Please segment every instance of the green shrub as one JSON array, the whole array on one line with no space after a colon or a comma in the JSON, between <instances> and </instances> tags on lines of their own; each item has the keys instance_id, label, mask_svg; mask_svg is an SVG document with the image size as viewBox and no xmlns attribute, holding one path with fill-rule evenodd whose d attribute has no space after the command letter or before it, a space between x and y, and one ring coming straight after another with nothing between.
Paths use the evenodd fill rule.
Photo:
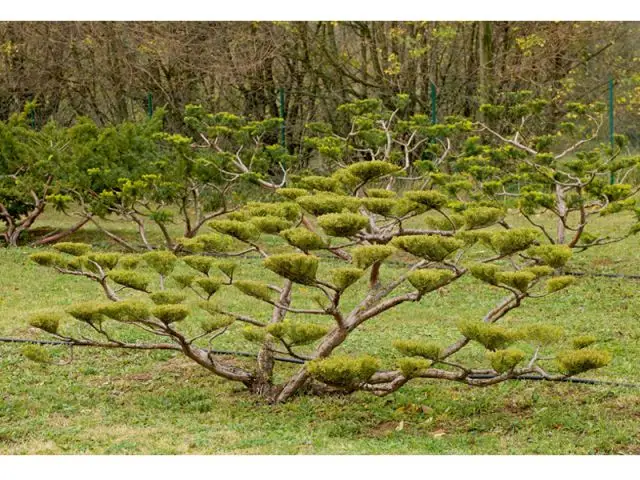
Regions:
<instances>
[{"instance_id":1,"label":"green shrub","mask_svg":"<svg viewBox=\"0 0 640 480\"><path fill-rule=\"evenodd\" d=\"M208 275L211 268L214 262L213 258L205 256L199 256L193 255L183 257L182 259L187 265L195 270L204 274Z\"/></svg>"},{"instance_id":2,"label":"green shrub","mask_svg":"<svg viewBox=\"0 0 640 480\"><path fill-rule=\"evenodd\" d=\"M68 260L62 255L58 253L52 252L40 252L29 255L29 258L33 261L39 265L44 266L51 267L66 268L68 265Z\"/></svg>"},{"instance_id":3,"label":"green shrub","mask_svg":"<svg viewBox=\"0 0 640 480\"><path fill-rule=\"evenodd\" d=\"M427 209L441 209L447 205L448 199L445 195L440 192L433 190L428 190L424 191L406 191L403 197Z\"/></svg>"},{"instance_id":4,"label":"green shrub","mask_svg":"<svg viewBox=\"0 0 640 480\"><path fill-rule=\"evenodd\" d=\"M572 252L571 248L565 245L543 245L530 248L527 252L528 254L541 260L543 264L547 265L553 268L559 268L564 266L572 256Z\"/></svg>"},{"instance_id":5,"label":"green shrub","mask_svg":"<svg viewBox=\"0 0 640 480\"><path fill-rule=\"evenodd\" d=\"M522 270L525 271L530 272L535 275L536 278L540 278L544 276L548 276L553 274L555 270L551 267L544 265L538 265L536 266L528 267Z\"/></svg>"},{"instance_id":6,"label":"green shrub","mask_svg":"<svg viewBox=\"0 0 640 480\"><path fill-rule=\"evenodd\" d=\"M526 339L538 345L550 345L559 341L563 334L564 333L562 328L557 326L542 324L534 324L522 327L518 331L518 336L522 339Z\"/></svg>"},{"instance_id":7,"label":"green shrub","mask_svg":"<svg viewBox=\"0 0 640 480\"><path fill-rule=\"evenodd\" d=\"M147 265L159 274L165 276L170 275L174 269L177 262L177 257L172 252L164 251L154 251L143 254L142 256Z\"/></svg>"},{"instance_id":8,"label":"green shrub","mask_svg":"<svg viewBox=\"0 0 640 480\"><path fill-rule=\"evenodd\" d=\"M497 272L495 276L497 282L509 286L522 292L526 292L529 288L530 284L537 277L534 273L527 271L519 271L515 272Z\"/></svg>"},{"instance_id":9,"label":"green shrub","mask_svg":"<svg viewBox=\"0 0 640 480\"><path fill-rule=\"evenodd\" d=\"M401 168L386 161L367 161L353 164L345 169L349 174L355 177L362 182L367 182L399 171Z\"/></svg>"},{"instance_id":10,"label":"green shrub","mask_svg":"<svg viewBox=\"0 0 640 480\"><path fill-rule=\"evenodd\" d=\"M319 194L312 196L303 196L296 199L297 203L304 209L314 215L319 216L328 214L341 212L345 210L353 212L357 210L361 204L359 199L353 197L338 195Z\"/></svg>"},{"instance_id":11,"label":"green shrub","mask_svg":"<svg viewBox=\"0 0 640 480\"><path fill-rule=\"evenodd\" d=\"M422 358L408 357L404 357L397 360L397 364L398 368L406 378L412 378L417 376L423 371L427 369L431 366L431 362Z\"/></svg>"},{"instance_id":12,"label":"green shrub","mask_svg":"<svg viewBox=\"0 0 640 480\"><path fill-rule=\"evenodd\" d=\"M318 223L327 235L337 237L351 237L367 226L369 222L368 218L360 214L348 213L331 213L318 217Z\"/></svg>"},{"instance_id":13,"label":"green shrub","mask_svg":"<svg viewBox=\"0 0 640 480\"><path fill-rule=\"evenodd\" d=\"M473 207L475 208L470 208L464 211L463 214L465 225L468 229L483 228L494 224L503 219L504 215L504 211L502 209L489 207Z\"/></svg>"},{"instance_id":14,"label":"green shrub","mask_svg":"<svg viewBox=\"0 0 640 480\"><path fill-rule=\"evenodd\" d=\"M307 364L307 369L312 376L316 377L329 384L349 386L353 386L367 381L378 369L380 365L380 361L374 357L368 355L364 355L359 357L352 357L340 355L335 355L326 359L314 360Z\"/></svg>"},{"instance_id":15,"label":"green shrub","mask_svg":"<svg viewBox=\"0 0 640 480\"><path fill-rule=\"evenodd\" d=\"M242 336L247 340L254 343L264 343L267 333L266 329L250 325L242 328L241 331Z\"/></svg>"},{"instance_id":16,"label":"green shrub","mask_svg":"<svg viewBox=\"0 0 640 480\"><path fill-rule=\"evenodd\" d=\"M63 253L66 253L75 256L80 256L85 255L91 250L91 246L87 244L83 243L65 242L61 242L54 245L53 244L53 248Z\"/></svg>"},{"instance_id":17,"label":"green shrub","mask_svg":"<svg viewBox=\"0 0 640 480\"><path fill-rule=\"evenodd\" d=\"M260 232L254 225L250 223L232 220L217 220L209 222L209 226L218 232L235 238L244 242L255 242L260 237ZM201 237L195 237L198 239Z\"/></svg>"},{"instance_id":18,"label":"green shrub","mask_svg":"<svg viewBox=\"0 0 640 480\"><path fill-rule=\"evenodd\" d=\"M215 265L220 271L230 279L233 279L233 276L238 266L237 262L229 261L218 261Z\"/></svg>"},{"instance_id":19,"label":"green shrub","mask_svg":"<svg viewBox=\"0 0 640 480\"><path fill-rule=\"evenodd\" d=\"M571 276L560 276L549 279L547 282L547 290L549 293L553 293L563 289L569 286L575 282L575 277Z\"/></svg>"},{"instance_id":20,"label":"green shrub","mask_svg":"<svg viewBox=\"0 0 640 480\"><path fill-rule=\"evenodd\" d=\"M340 192L340 186L337 180L333 178L329 177L317 176L307 176L299 181L300 188L301 187L309 190L313 190L323 192Z\"/></svg>"},{"instance_id":21,"label":"green shrub","mask_svg":"<svg viewBox=\"0 0 640 480\"><path fill-rule=\"evenodd\" d=\"M104 317L102 310L107 304L103 302L89 301L87 302L77 303L67 308L66 312L76 319L93 325L100 325Z\"/></svg>"},{"instance_id":22,"label":"green shrub","mask_svg":"<svg viewBox=\"0 0 640 480\"><path fill-rule=\"evenodd\" d=\"M92 253L87 256L89 260L98 264L102 269L107 270L113 269L116 266L120 259L121 255L117 253Z\"/></svg>"},{"instance_id":23,"label":"green shrub","mask_svg":"<svg viewBox=\"0 0 640 480\"><path fill-rule=\"evenodd\" d=\"M122 255L119 260L119 265L121 269L130 270L136 269L142 260L141 256L137 254L128 254L126 255Z\"/></svg>"},{"instance_id":24,"label":"green shrub","mask_svg":"<svg viewBox=\"0 0 640 480\"><path fill-rule=\"evenodd\" d=\"M315 324L287 319L279 323L271 324L267 327L267 331L273 336L284 340L291 345L307 345L325 336L329 331L328 327Z\"/></svg>"},{"instance_id":25,"label":"green shrub","mask_svg":"<svg viewBox=\"0 0 640 480\"><path fill-rule=\"evenodd\" d=\"M182 292L178 291L166 290L155 292L148 297L157 305L176 304L181 303L185 301L188 296Z\"/></svg>"},{"instance_id":26,"label":"green shrub","mask_svg":"<svg viewBox=\"0 0 640 480\"><path fill-rule=\"evenodd\" d=\"M278 194L290 200L295 200L299 197L303 196L308 195L308 191L304 189L298 188L280 188L276 190Z\"/></svg>"},{"instance_id":27,"label":"green shrub","mask_svg":"<svg viewBox=\"0 0 640 480\"><path fill-rule=\"evenodd\" d=\"M108 278L120 285L140 291L148 292L149 278L142 274L131 270L111 270L108 274Z\"/></svg>"},{"instance_id":28,"label":"green shrub","mask_svg":"<svg viewBox=\"0 0 640 480\"><path fill-rule=\"evenodd\" d=\"M398 203L397 200L385 198L365 198L361 199L362 204L369 212L386 217L392 216L392 215L396 208Z\"/></svg>"},{"instance_id":29,"label":"green shrub","mask_svg":"<svg viewBox=\"0 0 640 480\"><path fill-rule=\"evenodd\" d=\"M100 309L100 312L106 316L117 321L124 322L134 322L148 319L150 315L149 307L144 303L138 300L126 300L106 305Z\"/></svg>"},{"instance_id":30,"label":"green shrub","mask_svg":"<svg viewBox=\"0 0 640 480\"><path fill-rule=\"evenodd\" d=\"M356 282L365 274L364 270L357 268L345 267L328 270L332 280L332 284L341 292L345 290Z\"/></svg>"},{"instance_id":31,"label":"green shrub","mask_svg":"<svg viewBox=\"0 0 640 480\"><path fill-rule=\"evenodd\" d=\"M239 289L243 293L247 295L261 300L268 301L272 301L272 290L268 286L263 283L255 281L247 280L242 281L238 280L233 282L233 286Z\"/></svg>"},{"instance_id":32,"label":"green shrub","mask_svg":"<svg viewBox=\"0 0 640 480\"><path fill-rule=\"evenodd\" d=\"M268 269L281 276L291 281L305 285L311 285L315 283L318 266L318 257L301 254L283 254L279 255L273 255L267 258L263 261L263 265Z\"/></svg>"},{"instance_id":33,"label":"green shrub","mask_svg":"<svg viewBox=\"0 0 640 480\"><path fill-rule=\"evenodd\" d=\"M358 269L365 270L375 263L383 261L393 254L396 250L393 246L387 245L366 245L364 246L354 247L351 251L352 257L352 261Z\"/></svg>"},{"instance_id":34,"label":"green shrub","mask_svg":"<svg viewBox=\"0 0 640 480\"><path fill-rule=\"evenodd\" d=\"M232 316L219 313L213 314L201 320L200 325L204 333L210 333L216 330L227 327L233 323L235 319Z\"/></svg>"},{"instance_id":35,"label":"green shrub","mask_svg":"<svg viewBox=\"0 0 640 480\"><path fill-rule=\"evenodd\" d=\"M499 254L504 256L525 250L531 246L536 241L538 234L535 230L523 228L515 228L517 229L508 230L494 233L491 238L491 245Z\"/></svg>"},{"instance_id":36,"label":"green shrub","mask_svg":"<svg viewBox=\"0 0 640 480\"><path fill-rule=\"evenodd\" d=\"M251 223L261 232L267 234L277 234L291 226L290 222L282 218L277 217L273 216L267 216L263 217L258 217L251 219Z\"/></svg>"},{"instance_id":37,"label":"green shrub","mask_svg":"<svg viewBox=\"0 0 640 480\"><path fill-rule=\"evenodd\" d=\"M449 283L455 276L455 274L448 270L440 269L421 269L410 273L408 276L408 280L415 289L422 295L437 289Z\"/></svg>"},{"instance_id":38,"label":"green shrub","mask_svg":"<svg viewBox=\"0 0 640 480\"><path fill-rule=\"evenodd\" d=\"M423 357L423 358L436 361L442 356L443 350L441 346L433 342L425 342L410 340L397 340L393 342L393 346L402 354L409 357Z\"/></svg>"},{"instance_id":39,"label":"green shrub","mask_svg":"<svg viewBox=\"0 0 640 480\"><path fill-rule=\"evenodd\" d=\"M220 280L209 278L196 278L195 283L210 297L216 293L220 288L222 286L222 282Z\"/></svg>"},{"instance_id":40,"label":"green shrub","mask_svg":"<svg viewBox=\"0 0 640 480\"><path fill-rule=\"evenodd\" d=\"M572 339L573 348L577 350L582 349L588 347L597 342L597 338L592 335L582 335Z\"/></svg>"},{"instance_id":41,"label":"green shrub","mask_svg":"<svg viewBox=\"0 0 640 480\"><path fill-rule=\"evenodd\" d=\"M30 315L29 320L29 324L33 327L40 329L48 333L56 334L63 319L63 315L61 313L52 311L44 311L42 312L37 312Z\"/></svg>"},{"instance_id":42,"label":"green shrub","mask_svg":"<svg viewBox=\"0 0 640 480\"><path fill-rule=\"evenodd\" d=\"M151 309L151 313L157 318L167 325L184 320L188 316L190 312L188 307L184 305L168 304L158 305Z\"/></svg>"},{"instance_id":43,"label":"green shrub","mask_svg":"<svg viewBox=\"0 0 640 480\"><path fill-rule=\"evenodd\" d=\"M484 282L495 286L498 282L498 278L497 277L500 272L500 268L498 266L490 264L485 264L481 263L470 266L469 270L472 275L476 278Z\"/></svg>"},{"instance_id":44,"label":"green shrub","mask_svg":"<svg viewBox=\"0 0 640 480\"><path fill-rule=\"evenodd\" d=\"M463 242L454 238L442 237L435 235L417 235L411 236L396 237L392 242L393 245L417 257L436 262L441 262L454 252L464 246Z\"/></svg>"},{"instance_id":45,"label":"green shrub","mask_svg":"<svg viewBox=\"0 0 640 480\"><path fill-rule=\"evenodd\" d=\"M174 274L171 278L182 288L186 288L192 286L196 278L196 275L184 274Z\"/></svg>"},{"instance_id":46,"label":"green shrub","mask_svg":"<svg viewBox=\"0 0 640 480\"><path fill-rule=\"evenodd\" d=\"M565 375L570 376L576 375L594 369L601 368L609 364L612 358L609 352L584 348L582 349L564 352L557 355L556 360L561 370Z\"/></svg>"},{"instance_id":47,"label":"green shrub","mask_svg":"<svg viewBox=\"0 0 640 480\"><path fill-rule=\"evenodd\" d=\"M45 348L39 345L32 344L28 344L23 346L20 350L21 354L28 359L34 362L39 363L51 363L51 356L49 351Z\"/></svg>"},{"instance_id":48,"label":"green shrub","mask_svg":"<svg viewBox=\"0 0 640 480\"><path fill-rule=\"evenodd\" d=\"M311 251L326 248L326 242L317 234L303 227L298 227L281 231L280 234L289 244L307 253Z\"/></svg>"},{"instance_id":49,"label":"green shrub","mask_svg":"<svg viewBox=\"0 0 640 480\"><path fill-rule=\"evenodd\" d=\"M483 322L473 321L462 321L457 324L459 330L464 336L481 344L489 350L494 351L509 345L518 339L517 333L508 330L502 326Z\"/></svg>"},{"instance_id":50,"label":"green shrub","mask_svg":"<svg viewBox=\"0 0 640 480\"><path fill-rule=\"evenodd\" d=\"M487 356L494 370L499 373L503 373L513 370L525 357L525 353L518 349L511 348L503 350L498 350L494 352L487 352Z\"/></svg>"},{"instance_id":51,"label":"green shrub","mask_svg":"<svg viewBox=\"0 0 640 480\"><path fill-rule=\"evenodd\" d=\"M371 198L384 198L384 199L396 197L397 195L395 191L377 188L368 188L366 191L367 196Z\"/></svg>"}]
</instances>

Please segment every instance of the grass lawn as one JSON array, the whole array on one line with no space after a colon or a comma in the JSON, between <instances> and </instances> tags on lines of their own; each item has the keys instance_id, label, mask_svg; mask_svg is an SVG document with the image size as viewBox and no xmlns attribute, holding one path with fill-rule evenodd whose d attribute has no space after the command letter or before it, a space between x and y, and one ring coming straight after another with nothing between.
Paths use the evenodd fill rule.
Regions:
<instances>
[{"instance_id":1,"label":"grass lawn","mask_svg":"<svg viewBox=\"0 0 640 480\"><path fill-rule=\"evenodd\" d=\"M381 398L362 393L346 397L297 397L285 405L271 406L255 400L239 386L219 379L177 353L157 352L104 351L76 348L73 363L64 366L40 365L24 359L17 344L0 344L0 454L181 454L536 454L640 453L640 389L515 381L484 389L434 381L414 381L392 395ZM563 326L568 336L590 332L602 340L599 346L614 353L613 364L586 377L640 383L640 281L585 276L569 289L545 301L530 301L507 318L506 325L543 321ZM379 356L389 368L398 356L391 344L395 338L426 338L449 341L458 337L453 323L460 318L479 318L500 298L500 294L466 277L442 292L428 296L418 304L405 305L365 324L338 351L347 353L368 352ZM42 336L27 326L28 312L100 297L100 288L84 279L62 276L29 261L30 248L0 249L0 336ZM640 273L640 254L637 236L628 240L574 257L571 268L596 272ZM224 301L239 311L249 308L255 316L268 313L256 302L236 294L224 296ZM233 334L215 346L255 352L257 348ZM264 276L254 259L242 265L241 274L245 279ZM601 219L595 229L615 230L626 223L624 219ZM474 347L460 352L460 359L483 361L482 349ZM78 241L99 239L104 246L108 243L88 227L73 238ZM66 219L51 214L41 224L64 225ZM52 348L53 355L62 360L69 355L66 348ZM122 224L120 234L132 235L132 227ZM361 281L353 294L366 288ZM134 333L123 329L124 339ZM393 267L387 267L386 275L393 275ZM198 316L190 321L195 330Z\"/></svg>"}]
</instances>

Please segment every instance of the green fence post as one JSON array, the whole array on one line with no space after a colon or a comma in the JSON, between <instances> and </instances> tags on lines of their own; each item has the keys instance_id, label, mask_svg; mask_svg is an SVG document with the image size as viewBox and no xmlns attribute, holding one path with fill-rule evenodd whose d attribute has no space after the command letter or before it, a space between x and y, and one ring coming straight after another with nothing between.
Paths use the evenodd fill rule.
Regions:
<instances>
[{"instance_id":1,"label":"green fence post","mask_svg":"<svg viewBox=\"0 0 640 480\"><path fill-rule=\"evenodd\" d=\"M147 113L149 118L151 118L153 115L153 104L152 93L149 92L147 96Z\"/></svg>"},{"instance_id":2,"label":"green fence post","mask_svg":"<svg viewBox=\"0 0 640 480\"><path fill-rule=\"evenodd\" d=\"M280 113L279 114L282 119L282 123L280 129L280 140L282 147L286 147L285 126L285 103L284 105L285 99L285 93L284 88L279 88L279 109Z\"/></svg>"},{"instance_id":3,"label":"green fence post","mask_svg":"<svg viewBox=\"0 0 640 480\"><path fill-rule=\"evenodd\" d=\"M432 124L436 124L437 122L437 98L436 87L433 81L430 81L430 87L431 109L431 120Z\"/></svg>"},{"instance_id":4,"label":"green fence post","mask_svg":"<svg viewBox=\"0 0 640 480\"><path fill-rule=\"evenodd\" d=\"M608 97L609 101L609 139L612 151L615 145L614 136L614 81L612 76L609 79ZM614 184L615 180L613 171L610 174L610 184Z\"/></svg>"}]
</instances>

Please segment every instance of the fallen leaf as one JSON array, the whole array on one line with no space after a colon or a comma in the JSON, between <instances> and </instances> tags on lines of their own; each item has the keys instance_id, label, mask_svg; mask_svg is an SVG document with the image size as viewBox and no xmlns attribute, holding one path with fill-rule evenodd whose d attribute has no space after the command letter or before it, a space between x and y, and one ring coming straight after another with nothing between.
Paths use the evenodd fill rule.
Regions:
<instances>
[{"instance_id":1,"label":"fallen leaf","mask_svg":"<svg viewBox=\"0 0 640 480\"><path fill-rule=\"evenodd\" d=\"M400 421L398 425L395 429L397 431L402 431L404 427L404 421Z\"/></svg>"},{"instance_id":2,"label":"fallen leaf","mask_svg":"<svg viewBox=\"0 0 640 480\"><path fill-rule=\"evenodd\" d=\"M443 437L446 433L445 430L440 429L435 431L434 431L432 435L434 439L435 438L439 438Z\"/></svg>"}]
</instances>

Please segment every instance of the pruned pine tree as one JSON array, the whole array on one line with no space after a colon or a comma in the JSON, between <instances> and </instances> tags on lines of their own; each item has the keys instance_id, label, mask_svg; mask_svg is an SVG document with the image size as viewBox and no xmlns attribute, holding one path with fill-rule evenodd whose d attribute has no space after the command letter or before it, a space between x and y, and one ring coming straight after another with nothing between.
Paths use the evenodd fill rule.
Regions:
<instances>
[{"instance_id":1,"label":"pruned pine tree","mask_svg":"<svg viewBox=\"0 0 640 480\"><path fill-rule=\"evenodd\" d=\"M508 93L501 105L487 104L480 106L487 120L474 126L478 135L467 138L463 151L455 163L456 170L472 177L479 188L490 198L515 200L520 213L532 227L538 229L550 244L566 245L578 251L620 241L640 231L640 223L636 223L626 230L600 236L587 229L592 217L625 211L635 212L638 222L640 217L636 195L640 190L633 177L640 166L640 155L623 155L627 140L623 135L615 135L612 143L602 143L604 105L575 103L554 104L539 98L533 98L530 91ZM539 220L539 214L547 213L555 219L555 230ZM548 120L552 117L558 118L555 130L550 133Z\"/></svg>"},{"instance_id":2,"label":"pruned pine tree","mask_svg":"<svg viewBox=\"0 0 640 480\"><path fill-rule=\"evenodd\" d=\"M561 273L572 252L569 247L549 242L537 229L511 228L504 220L505 211L494 203L462 199L447 182L427 176L394 192L390 179L407 175L402 166L381 159L350 164L328 176L307 176L276 190L277 198L271 202L249 202L233 213L209 222L210 232L179 240L184 257L169 251L154 251L138 255L93 252L87 244L57 243L55 251L36 253L31 259L65 274L80 275L99 284L109 301L72 305L65 314L41 312L33 316L30 324L72 345L137 349L161 349L179 352L217 376L244 384L250 391L270 402L285 402L301 392L369 392L379 395L390 394L416 378L446 380L481 387L532 374L555 380L605 366L611 358L608 352L592 348L593 338L575 338L573 350L553 353L563 331L551 325L505 327L500 321L527 302L540 301L569 286L574 279ZM461 304L462 321L457 324L459 339L449 344L416 337L390 340L401 356L394 365L365 351L352 356L340 352L344 341L368 322L408 303L431 303L439 290L460 281L465 276L503 293L505 297L481 318L470 318ZM216 355L216 344L228 338L255 344L253 358ZM459 353L473 343L486 349L485 362L464 363ZM124 341L118 331L124 326L140 331L139 342ZM411 189L414 183L426 188ZM204 318L195 326L195 317Z\"/></svg>"}]
</instances>

